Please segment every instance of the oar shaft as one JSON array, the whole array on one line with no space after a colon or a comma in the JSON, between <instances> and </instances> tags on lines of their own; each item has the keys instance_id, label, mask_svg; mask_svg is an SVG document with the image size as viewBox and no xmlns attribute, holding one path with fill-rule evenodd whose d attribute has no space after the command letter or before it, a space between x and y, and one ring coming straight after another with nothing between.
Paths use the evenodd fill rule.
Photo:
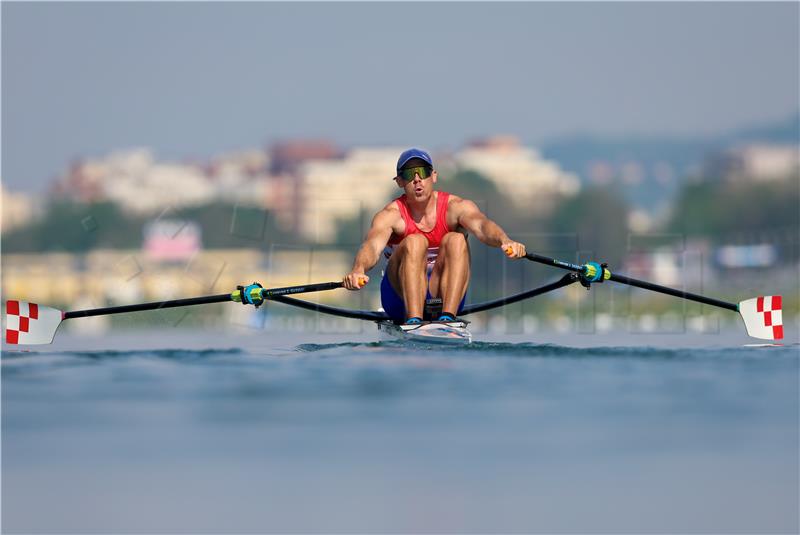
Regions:
<instances>
[{"instance_id":1,"label":"oar shaft","mask_svg":"<svg viewBox=\"0 0 800 535\"><path fill-rule=\"evenodd\" d=\"M618 274L612 273L608 280L677 297L734 311L738 311L738 305L736 304L684 291L663 286ZM580 273L584 272L584 267L580 265L567 262L561 261L534 253L528 253L525 258L532 261Z\"/></svg>"},{"instance_id":2,"label":"oar shaft","mask_svg":"<svg viewBox=\"0 0 800 535\"><path fill-rule=\"evenodd\" d=\"M66 312L64 315L64 319L105 315L161 309L232 301L231 294L221 294L217 295L146 303L83 310Z\"/></svg>"},{"instance_id":3,"label":"oar shaft","mask_svg":"<svg viewBox=\"0 0 800 535\"><path fill-rule=\"evenodd\" d=\"M663 286L617 274L612 273L609 280L632 286L657 292L678 297L685 299L735 311L738 311L738 305L724 301L684 291Z\"/></svg>"},{"instance_id":4,"label":"oar shaft","mask_svg":"<svg viewBox=\"0 0 800 535\"><path fill-rule=\"evenodd\" d=\"M238 290L232 293L181 299L101 308L66 312L64 315L64 319L104 315L171 308L233 301L241 302L241 292ZM267 300L275 297L301 293L305 293L335 289L343 286L343 282L339 281L266 289L261 290L262 299Z\"/></svg>"}]
</instances>

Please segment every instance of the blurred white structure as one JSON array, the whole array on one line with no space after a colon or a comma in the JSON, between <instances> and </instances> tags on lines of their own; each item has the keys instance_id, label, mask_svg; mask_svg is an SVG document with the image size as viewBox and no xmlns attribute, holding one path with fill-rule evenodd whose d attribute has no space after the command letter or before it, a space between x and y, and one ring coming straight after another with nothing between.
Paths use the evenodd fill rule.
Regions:
<instances>
[{"instance_id":1,"label":"blurred white structure","mask_svg":"<svg viewBox=\"0 0 800 535\"><path fill-rule=\"evenodd\" d=\"M263 205L267 194L269 178L267 174L268 157L261 151L245 151L217 158L206 166L192 163L161 163L156 161L150 149L141 148L114 152L103 158L85 160L75 164L57 186L56 191L62 195L80 201L113 201L129 212L143 214L154 213L165 209L200 205L220 200L250 204Z\"/></svg>"},{"instance_id":2,"label":"blurred white structure","mask_svg":"<svg viewBox=\"0 0 800 535\"><path fill-rule=\"evenodd\" d=\"M717 171L721 172L722 176L730 180L750 180L761 181L782 180L800 169L800 148L796 145L776 145L753 144L730 149L724 152L715 163Z\"/></svg>"},{"instance_id":3,"label":"blurred white structure","mask_svg":"<svg viewBox=\"0 0 800 535\"><path fill-rule=\"evenodd\" d=\"M216 193L201 169L195 166L153 163L145 169L140 169L137 164L135 154L129 160L122 157L112 159L110 172L105 183L105 191L109 199L134 212L145 213L164 208L198 205L212 200Z\"/></svg>"},{"instance_id":4,"label":"blurred white structure","mask_svg":"<svg viewBox=\"0 0 800 535\"><path fill-rule=\"evenodd\" d=\"M634 209L629 212L627 222L629 230L635 233L640 234L649 232L655 227L654 219L651 214L644 210L638 209Z\"/></svg>"},{"instance_id":5,"label":"blurred white structure","mask_svg":"<svg viewBox=\"0 0 800 535\"><path fill-rule=\"evenodd\" d=\"M16 192L10 192L0 184L0 204L2 207L2 232L6 232L29 223L38 213L37 207L33 204L33 199L24 193Z\"/></svg>"},{"instance_id":6,"label":"blurred white structure","mask_svg":"<svg viewBox=\"0 0 800 535\"><path fill-rule=\"evenodd\" d=\"M514 136L498 136L472 143L468 148L454 154L454 161L460 169L476 171L496 184L499 190L510 198L518 206L542 207L550 203L554 195L569 196L576 194L580 189L579 179L575 175L563 171L555 162L544 160L536 149L522 146Z\"/></svg>"},{"instance_id":7,"label":"blurred white structure","mask_svg":"<svg viewBox=\"0 0 800 535\"><path fill-rule=\"evenodd\" d=\"M267 200L270 196L273 179L268 173L270 158L265 151L257 149L251 149L219 156L211 162L209 174L218 199L232 203L256 205L269 205Z\"/></svg>"},{"instance_id":8,"label":"blurred white structure","mask_svg":"<svg viewBox=\"0 0 800 535\"><path fill-rule=\"evenodd\" d=\"M392 199L402 194L393 178L398 157L405 148L358 148L347 153L342 160L320 159L310 160L302 164L299 170L299 177L301 185L302 209L300 214L299 229L302 235L318 243L330 242L335 238L337 220L355 218L363 209L369 217Z\"/></svg>"}]
</instances>

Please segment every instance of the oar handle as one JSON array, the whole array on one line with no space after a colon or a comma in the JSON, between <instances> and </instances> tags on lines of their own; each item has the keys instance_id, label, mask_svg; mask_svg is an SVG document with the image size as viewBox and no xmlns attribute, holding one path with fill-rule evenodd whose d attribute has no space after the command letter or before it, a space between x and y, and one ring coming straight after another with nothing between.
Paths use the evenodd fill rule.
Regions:
<instances>
[{"instance_id":1,"label":"oar handle","mask_svg":"<svg viewBox=\"0 0 800 535\"><path fill-rule=\"evenodd\" d=\"M562 261L534 253L526 253L525 258L532 261L580 273L583 273L584 267L580 265Z\"/></svg>"},{"instance_id":2,"label":"oar handle","mask_svg":"<svg viewBox=\"0 0 800 535\"><path fill-rule=\"evenodd\" d=\"M336 282L329 282L280 288L268 289L264 289L260 292L263 299L269 299L278 296L290 295L300 293L306 293L329 290L335 289L343 287L343 282L340 281Z\"/></svg>"},{"instance_id":3,"label":"oar handle","mask_svg":"<svg viewBox=\"0 0 800 535\"><path fill-rule=\"evenodd\" d=\"M738 312L739 308L737 304L724 301L660 285L618 274L610 273L608 280L652 291L722 308ZM562 261L533 253L527 253L525 258L535 262L556 267L583 274L586 272L586 267L582 265Z\"/></svg>"}]
</instances>

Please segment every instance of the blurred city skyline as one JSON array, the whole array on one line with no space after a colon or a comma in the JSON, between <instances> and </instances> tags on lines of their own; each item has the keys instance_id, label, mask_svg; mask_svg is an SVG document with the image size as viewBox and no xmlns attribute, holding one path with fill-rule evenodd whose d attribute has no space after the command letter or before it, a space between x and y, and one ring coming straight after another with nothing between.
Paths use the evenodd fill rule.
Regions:
<instances>
[{"instance_id":1,"label":"blurred city skyline","mask_svg":"<svg viewBox=\"0 0 800 535\"><path fill-rule=\"evenodd\" d=\"M6 188L39 192L75 158L96 156L131 147L150 147L163 159L198 158L287 139L328 138L343 146L419 145L434 149L458 146L470 139L499 133L515 135L528 145L571 134L700 137L787 117L798 110L798 3L600 3L594 4L508 3L504 4L452 3L246 3L242 4L128 3L3 3L2 8L2 153L2 179Z\"/></svg>"}]
</instances>

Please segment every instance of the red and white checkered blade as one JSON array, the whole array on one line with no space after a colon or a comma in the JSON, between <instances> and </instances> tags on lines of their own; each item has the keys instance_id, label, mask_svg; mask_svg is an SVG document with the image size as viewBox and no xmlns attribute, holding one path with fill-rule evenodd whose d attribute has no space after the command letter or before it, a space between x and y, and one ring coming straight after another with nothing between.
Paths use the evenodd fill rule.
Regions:
<instances>
[{"instance_id":1,"label":"red and white checkered blade","mask_svg":"<svg viewBox=\"0 0 800 535\"><path fill-rule=\"evenodd\" d=\"M10 300L6 302L6 334L5 339L8 344L32 345L39 344L50 344L63 318L62 311L52 308L22 301Z\"/></svg>"},{"instance_id":2,"label":"red and white checkered blade","mask_svg":"<svg viewBox=\"0 0 800 535\"><path fill-rule=\"evenodd\" d=\"M748 335L755 338L774 340L783 339L782 308L782 297L778 295L776 296L762 296L743 301L739 303L739 311L744 321Z\"/></svg>"}]
</instances>

